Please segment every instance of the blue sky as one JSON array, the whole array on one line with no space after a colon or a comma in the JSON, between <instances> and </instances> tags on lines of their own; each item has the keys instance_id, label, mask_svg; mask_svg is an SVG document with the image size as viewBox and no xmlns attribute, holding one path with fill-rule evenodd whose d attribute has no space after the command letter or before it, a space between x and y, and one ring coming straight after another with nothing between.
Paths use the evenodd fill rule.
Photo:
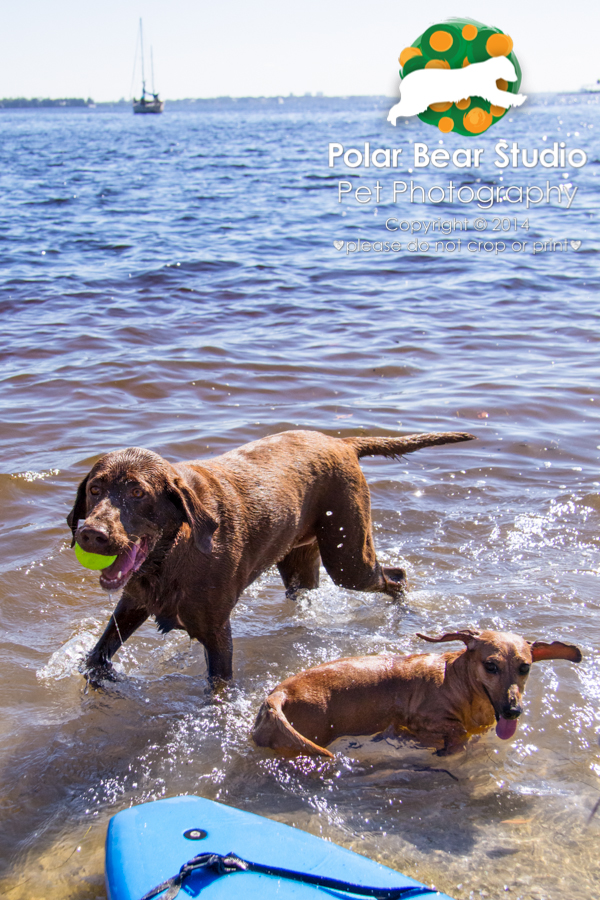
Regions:
<instances>
[{"instance_id":1,"label":"blue sky","mask_svg":"<svg viewBox=\"0 0 600 900\"><path fill-rule=\"evenodd\" d=\"M194 0L103 0L102 4L79 0L25 0L4 6L0 39L0 97L35 97L92 96L97 102L130 97L139 16L143 16L146 44L153 47L157 87L164 98L301 94L321 91L327 95L397 94L397 58L401 49L412 42L429 25L452 16L469 16L501 28L511 36L524 73L522 91L573 90L600 78L600 57L597 44L600 28L600 5L573 0L569 4L548 0L542 4L503 4L482 0L454 5L444 0L432 0L428 4L383 0L369 6L364 0L302 0L301 4L272 0L227 0L221 3ZM139 69L133 92L139 92Z\"/></svg>"}]
</instances>

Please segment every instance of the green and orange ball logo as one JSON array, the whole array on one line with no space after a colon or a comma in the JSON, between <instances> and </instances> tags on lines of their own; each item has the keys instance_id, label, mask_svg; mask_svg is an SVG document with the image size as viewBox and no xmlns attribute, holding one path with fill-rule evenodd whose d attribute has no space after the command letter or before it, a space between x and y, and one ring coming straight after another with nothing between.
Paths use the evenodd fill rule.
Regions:
<instances>
[{"instance_id":1,"label":"green and orange ball logo","mask_svg":"<svg viewBox=\"0 0 600 900\"><path fill-rule=\"evenodd\" d=\"M521 83L521 69L513 49L513 42L509 35L494 27L487 26L474 20L456 18L430 27L410 46L402 50L399 58L401 79L420 68L438 68L455 69L484 61L492 57L505 56L513 63L517 77L513 83L499 78L496 83L499 89L517 94ZM432 104L418 116L425 123L435 126L444 133L456 133L467 136L480 135L504 116L508 110L492 104L481 97L474 96L464 98L455 103L445 102Z\"/></svg>"}]
</instances>

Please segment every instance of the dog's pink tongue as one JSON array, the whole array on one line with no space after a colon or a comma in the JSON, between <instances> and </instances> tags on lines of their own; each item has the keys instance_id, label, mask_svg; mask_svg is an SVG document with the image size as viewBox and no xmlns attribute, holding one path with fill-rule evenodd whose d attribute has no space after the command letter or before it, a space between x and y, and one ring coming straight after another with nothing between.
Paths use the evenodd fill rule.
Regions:
<instances>
[{"instance_id":1,"label":"dog's pink tongue","mask_svg":"<svg viewBox=\"0 0 600 900\"><path fill-rule=\"evenodd\" d=\"M496 726L496 733L498 737L504 740L510 739L515 734L517 727L517 719L507 719L503 717L500 717Z\"/></svg>"}]
</instances>

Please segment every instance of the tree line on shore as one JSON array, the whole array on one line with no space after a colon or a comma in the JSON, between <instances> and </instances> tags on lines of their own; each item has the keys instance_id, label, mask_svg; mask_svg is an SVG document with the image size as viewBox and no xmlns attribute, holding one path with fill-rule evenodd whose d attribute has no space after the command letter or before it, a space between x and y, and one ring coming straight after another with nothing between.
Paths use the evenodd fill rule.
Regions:
<instances>
[{"instance_id":1,"label":"tree line on shore","mask_svg":"<svg viewBox=\"0 0 600 900\"><path fill-rule=\"evenodd\" d=\"M0 108L29 108L52 107L89 107L95 105L93 99L73 98L54 99L44 98L33 98L29 99L23 98L12 98L8 99L0 99Z\"/></svg>"}]
</instances>

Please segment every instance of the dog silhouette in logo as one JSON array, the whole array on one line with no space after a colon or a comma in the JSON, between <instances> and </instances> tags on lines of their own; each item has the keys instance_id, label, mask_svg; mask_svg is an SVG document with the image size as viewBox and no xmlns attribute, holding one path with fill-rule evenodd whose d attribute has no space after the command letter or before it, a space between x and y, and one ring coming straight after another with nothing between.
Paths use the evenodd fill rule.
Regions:
<instances>
[{"instance_id":1,"label":"dog silhouette in logo","mask_svg":"<svg viewBox=\"0 0 600 900\"><path fill-rule=\"evenodd\" d=\"M512 106L519 106L526 100L526 95L510 93L497 87L496 81L501 78L512 83L518 79L513 63L504 56L498 56L457 69L422 68L410 73L401 81L400 90L401 100L390 109L387 120L395 126L398 116L410 117L425 111L432 104L450 102L456 103L466 98L475 96L483 98L492 104L506 109Z\"/></svg>"}]
</instances>

